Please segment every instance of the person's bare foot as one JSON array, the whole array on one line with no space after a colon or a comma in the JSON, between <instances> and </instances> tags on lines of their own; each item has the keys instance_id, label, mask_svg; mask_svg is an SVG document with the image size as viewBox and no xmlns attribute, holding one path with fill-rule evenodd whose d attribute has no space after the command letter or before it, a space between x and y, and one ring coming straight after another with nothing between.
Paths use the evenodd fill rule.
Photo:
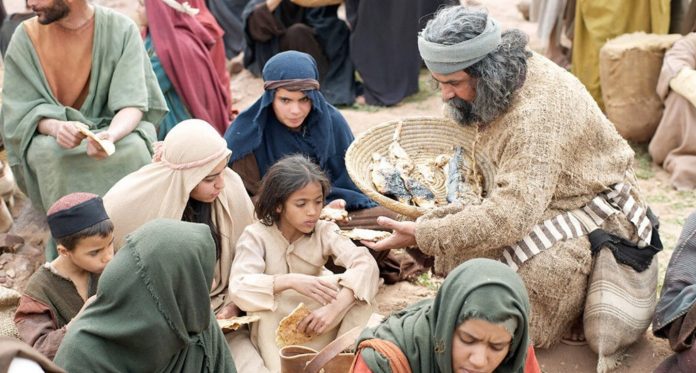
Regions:
<instances>
[{"instance_id":1,"label":"person's bare foot","mask_svg":"<svg viewBox=\"0 0 696 373\"><path fill-rule=\"evenodd\" d=\"M579 346L587 344L584 333L584 325L581 318L577 321L576 321L561 339L561 343L574 346Z\"/></svg>"},{"instance_id":2,"label":"person's bare foot","mask_svg":"<svg viewBox=\"0 0 696 373\"><path fill-rule=\"evenodd\" d=\"M366 100L364 96L362 95L355 97L355 104L360 105L366 105Z\"/></svg>"}]
</instances>

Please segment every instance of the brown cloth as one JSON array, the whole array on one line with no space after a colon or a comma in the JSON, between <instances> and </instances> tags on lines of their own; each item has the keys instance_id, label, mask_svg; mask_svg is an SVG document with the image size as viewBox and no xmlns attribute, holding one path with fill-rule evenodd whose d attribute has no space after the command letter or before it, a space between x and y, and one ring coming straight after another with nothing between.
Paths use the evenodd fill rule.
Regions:
<instances>
[{"instance_id":1,"label":"brown cloth","mask_svg":"<svg viewBox=\"0 0 696 373\"><path fill-rule=\"evenodd\" d=\"M38 363L45 372L50 373L64 373L66 372L51 361L21 341L8 337L0 337L0 373L4 373L8 371L13 359L18 357L28 359Z\"/></svg>"},{"instance_id":2,"label":"brown cloth","mask_svg":"<svg viewBox=\"0 0 696 373\"><path fill-rule=\"evenodd\" d=\"M91 18L82 26L74 30L65 28L57 22L46 25L40 25L37 18L29 20L24 23L25 30L29 36L40 60L46 79L54 96L62 105L72 107L79 110L86 97L89 90L89 85L92 62L92 53L94 34L94 13Z\"/></svg>"},{"instance_id":3,"label":"brown cloth","mask_svg":"<svg viewBox=\"0 0 696 373\"><path fill-rule=\"evenodd\" d=\"M375 338L362 341L358 346L358 348L355 353L355 359L352 365L351 372L357 372L355 369L358 361L362 359L360 351L364 348L371 348L386 358L389 362L392 373L412 373L408 359L396 344L388 340Z\"/></svg>"},{"instance_id":4,"label":"brown cloth","mask_svg":"<svg viewBox=\"0 0 696 373\"><path fill-rule=\"evenodd\" d=\"M679 190L690 190L696 188L696 107L679 93L670 90L669 82L683 69L696 69L696 33L690 33L677 41L665 55L657 86L657 93L664 101L665 107L663 115L649 146L649 150L654 162L661 166L671 174L670 181L673 187Z\"/></svg>"},{"instance_id":5,"label":"brown cloth","mask_svg":"<svg viewBox=\"0 0 696 373\"><path fill-rule=\"evenodd\" d=\"M49 358L53 359L66 333L66 325L77 315L85 303L72 281L56 272L48 262L32 275L18 306L14 318L20 338L25 342ZM89 279L88 290L88 297L96 294L98 275L92 274Z\"/></svg>"}]
</instances>

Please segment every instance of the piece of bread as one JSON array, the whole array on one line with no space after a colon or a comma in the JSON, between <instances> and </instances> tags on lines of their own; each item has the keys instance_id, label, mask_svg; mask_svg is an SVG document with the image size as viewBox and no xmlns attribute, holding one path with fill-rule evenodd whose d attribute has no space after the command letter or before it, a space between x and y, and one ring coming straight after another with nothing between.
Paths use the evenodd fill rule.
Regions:
<instances>
[{"instance_id":1,"label":"piece of bread","mask_svg":"<svg viewBox=\"0 0 696 373\"><path fill-rule=\"evenodd\" d=\"M391 233L386 231L381 231L366 229L359 228L355 228L351 230L340 230L338 233L353 240L361 241L365 241L376 242L391 236Z\"/></svg>"},{"instance_id":2,"label":"piece of bread","mask_svg":"<svg viewBox=\"0 0 696 373\"><path fill-rule=\"evenodd\" d=\"M82 133L89 138L93 140L98 143L100 147L104 150L107 155L108 156L112 155L115 151L115 147L114 143L108 140L102 139L95 134L91 131L90 131L88 126L82 123L76 122L72 122L76 129Z\"/></svg>"},{"instance_id":3,"label":"piece of bread","mask_svg":"<svg viewBox=\"0 0 696 373\"><path fill-rule=\"evenodd\" d=\"M311 340L315 336L308 336L298 330L298 325L305 317L311 313L310 309L303 303L300 303L290 314L281 320L276 331L276 343L281 348L288 345L296 345L305 343Z\"/></svg>"},{"instance_id":4,"label":"piece of bread","mask_svg":"<svg viewBox=\"0 0 696 373\"><path fill-rule=\"evenodd\" d=\"M217 319L218 324L223 332L228 332L236 330L243 325L249 324L260 320L259 316L252 315L250 316L246 316L234 317L227 319Z\"/></svg>"}]
</instances>

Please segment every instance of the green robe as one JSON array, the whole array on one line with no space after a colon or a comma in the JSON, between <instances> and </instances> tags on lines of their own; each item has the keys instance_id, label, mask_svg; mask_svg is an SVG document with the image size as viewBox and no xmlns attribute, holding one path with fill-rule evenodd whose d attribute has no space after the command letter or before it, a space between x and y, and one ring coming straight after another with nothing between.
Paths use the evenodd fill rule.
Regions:
<instances>
[{"instance_id":1,"label":"green robe","mask_svg":"<svg viewBox=\"0 0 696 373\"><path fill-rule=\"evenodd\" d=\"M387 340L397 345L407 358L412 372L452 373L452 340L455 328L468 319L481 319L496 324L512 318L516 319L517 324L507 356L495 370L496 373L523 373L529 344L529 329L528 325L529 303L528 295L520 277L510 268L504 264L488 259L473 259L463 263L450 272L434 299L421 301L389 317L378 326L364 331L358 341L376 338ZM388 359L370 348L366 348L360 353L368 367L375 373L391 373Z\"/></svg>"},{"instance_id":2,"label":"green robe","mask_svg":"<svg viewBox=\"0 0 696 373\"><path fill-rule=\"evenodd\" d=\"M152 142L156 140L155 127L168 110L136 26L132 20L107 8L95 6L95 20L91 70L87 97L79 110L61 105L53 95L31 40L23 26L18 27L10 43L5 60L2 109L0 123L8 158L20 189L27 194L36 208L45 212L60 197L73 192L90 192L103 196L114 183L124 176L151 162ZM41 118L83 122L97 133L107 129L117 111L127 107L135 107L144 112L143 119L133 132L116 142L116 152L106 159L96 160L86 155L87 140L72 150L59 147L54 137L39 134L36 129Z\"/></svg>"},{"instance_id":3,"label":"green robe","mask_svg":"<svg viewBox=\"0 0 696 373\"><path fill-rule=\"evenodd\" d=\"M209 294L213 278L215 262L215 245L208 226L168 219L159 219L148 222L128 236L125 245L117 252L100 277L95 301L73 323L67 332L55 357L55 363L70 373L93 372L215 372L236 373L235 367L224 336L211 309Z\"/></svg>"}]
</instances>

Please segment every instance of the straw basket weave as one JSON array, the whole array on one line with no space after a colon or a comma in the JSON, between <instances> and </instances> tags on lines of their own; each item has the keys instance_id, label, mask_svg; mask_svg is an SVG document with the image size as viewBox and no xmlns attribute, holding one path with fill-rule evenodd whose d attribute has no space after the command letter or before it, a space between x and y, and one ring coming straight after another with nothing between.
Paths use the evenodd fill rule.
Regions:
<instances>
[{"instance_id":1,"label":"straw basket weave","mask_svg":"<svg viewBox=\"0 0 696 373\"><path fill-rule=\"evenodd\" d=\"M381 194L375 189L371 176L372 155L376 152L388 157L388 148L391 143L398 124L402 122L402 128L399 143L417 165L424 164L442 154L452 155L454 146L462 146L467 160L472 161L472 149L474 145L475 130L472 126L464 127L444 118L429 118L425 117L392 121L380 124L369 129L358 136L347 150L345 160L348 173L358 188L374 201L395 212L415 219L427 212L425 208L404 204ZM476 175L482 182L484 196L492 191L494 170L492 164L480 152L476 152L474 158L477 164ZM443 175L436 176L434 192L437 200L446 201L446 181Z\"/></svg>"},{"instance_id":2,"label":"straw basket weave","mask_svg":"<svg viewBox=\"0 0 696 373\"><path fill-rule=\"evenodd\" d=\"M321 7L335 5L339 5L344 2L342 1L344 0L290 0L294 3L300 6L305 7L311 8L314 7Z\"/></svg>"}]
</instances>

